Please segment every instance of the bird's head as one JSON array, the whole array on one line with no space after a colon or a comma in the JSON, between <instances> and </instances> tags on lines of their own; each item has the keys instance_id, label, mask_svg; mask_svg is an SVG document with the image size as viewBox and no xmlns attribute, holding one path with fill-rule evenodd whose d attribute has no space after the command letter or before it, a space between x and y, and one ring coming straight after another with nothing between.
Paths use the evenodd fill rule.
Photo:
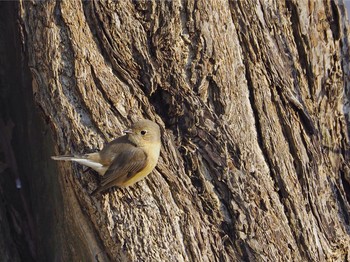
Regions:
<instances>
[{"instance_id":1,"label":"bird's head","mask_svg":"<svg viewBox=\"0 0 350 262\"><path fill-rule=\"evenodd\" d=\"M160 130L159 125L149 120L141 120L134 123L133 124L130 128L124 131L127 135L129 140L139 147L142 147L154 144L159 144L160 142Z\"/></svg>"}]
</instances>

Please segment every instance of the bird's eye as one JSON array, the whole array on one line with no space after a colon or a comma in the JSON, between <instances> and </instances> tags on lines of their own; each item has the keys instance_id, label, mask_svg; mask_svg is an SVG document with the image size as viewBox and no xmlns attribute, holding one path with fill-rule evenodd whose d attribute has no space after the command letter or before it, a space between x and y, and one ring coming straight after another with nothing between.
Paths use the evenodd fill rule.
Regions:
<instances>
[{"instance_id":1,"label":"bird's eye","mask_svg":"<svg viewBox=\"0 0 350 262\"><path fill-rule=\"evenodd\" d=\"M142 130L141 133L141 135L144 135L148 132L146 130Z\"/></svg>"}]
</instances>

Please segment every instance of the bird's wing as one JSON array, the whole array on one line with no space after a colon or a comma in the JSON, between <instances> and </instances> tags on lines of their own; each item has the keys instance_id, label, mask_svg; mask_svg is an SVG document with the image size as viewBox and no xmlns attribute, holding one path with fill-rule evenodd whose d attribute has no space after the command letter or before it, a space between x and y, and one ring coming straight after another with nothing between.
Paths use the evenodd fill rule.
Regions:
<instances>
[{"instance_id":1,"label":"bird's wing","mask_svg":"<svg viewBox=\"0 0 350 262\"><path fill-rule=\"evenodd\" d=\"M102 178L99 190L100 191L104 190L114 185L118 186L118 184L122 184L125 180L130 179L141 170L146 166L147 157L145 153L141 148L133 147L128 150L125 150L118 155L112 162L105 174Z\"/></svg>"}]
</instances>

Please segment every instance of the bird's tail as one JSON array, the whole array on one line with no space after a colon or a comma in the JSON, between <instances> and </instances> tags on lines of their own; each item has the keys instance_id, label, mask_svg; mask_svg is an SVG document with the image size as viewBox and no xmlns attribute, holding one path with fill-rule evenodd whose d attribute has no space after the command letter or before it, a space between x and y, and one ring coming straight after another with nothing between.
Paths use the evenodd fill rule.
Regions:
<instances>
[{"instance_id":1,"label":"bird's tail","mask_svg":"<svg viewBox=\"0 0 350 262\"><path fill-rule=\"evenodd\" d=\"M65 161L73 161L91 168L98 172L101 176L102 175L106 172L107 168L107 167L100 163L99 153L89 153L91 154L79 155L68 155L54 156L50 157L54 160Z\"/></svg>"},{"instance_id":2,"label":"bird's tail","mask_svg":"<svg viewBox=\"0 0 350 262\"><path fill-rule=\"evenodd\" d=\"M54 160L63 161L72 161L83 160L87 158L86 156L74 155L61 155L57 156L52 156L50 157Z\"/></svg>"}]
</instances>

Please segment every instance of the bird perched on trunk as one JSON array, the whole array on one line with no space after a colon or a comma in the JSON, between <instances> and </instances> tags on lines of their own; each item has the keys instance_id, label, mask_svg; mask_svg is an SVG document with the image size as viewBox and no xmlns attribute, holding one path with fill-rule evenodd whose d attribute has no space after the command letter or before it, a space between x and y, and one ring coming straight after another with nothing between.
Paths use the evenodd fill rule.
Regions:
<instances>
[{"instance_id":1,"label":"bird perched on trunk","mask_svg":"<svg viewBox=\"0 0 350 262\"><path fill-rule=\"evenodd\" d=\"M160 128L157 124L149 120L141 120L134 123L129 129L124 131L125 135L118 138L105 145L101 151L82 155L74 155L52 156L53 160L73 161L89 167L97 171L102 177L101 182L97 189L91 193L93 194L99 193L113 186L115 186L123 188L134 184L152 172L156 165L159 157L161 144L160 135Z\"/></svg>"}]
</instances>

